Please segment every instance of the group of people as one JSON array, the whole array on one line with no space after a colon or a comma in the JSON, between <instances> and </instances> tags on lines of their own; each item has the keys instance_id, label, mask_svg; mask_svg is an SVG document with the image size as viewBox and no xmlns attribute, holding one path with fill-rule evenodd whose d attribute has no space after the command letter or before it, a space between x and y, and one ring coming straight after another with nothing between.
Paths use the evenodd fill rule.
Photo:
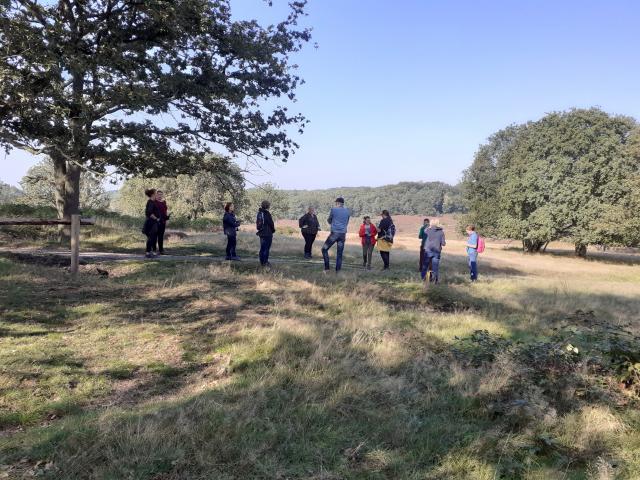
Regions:
<instances>
[{"instance_id":1,"label":"group of people","mask_svg":"<svg viewBox=\"0 0 640 480\"><path fill-rule=\"evenodd\" d=\"M362 248L363 269L371 270L373 251L377 245L383 264L383 270L390 269L390 253L393 246L396 229L388 210L382 210L379 225L373 223L370 216L365 216L359 229ZM440 261L443 247L446 246L445 233L437 218L432 220L425 218L418 234L420 241L419 270L422 280L431 283L438 283ZM157 254L164 254L163 242L166 225L169 218L167 205L162 191L151 189L145 192L148 198L146 209L146 220L142 231L147 236L146 257L153 257ZM337 197L327 219L331 229L321 249L325 273L331 270L329 250L336 244L335 272L341 271L346 236L351 215L342 197ZM259 262L264 267L270 266L269 258L273 237L276 231L274 221L270 211L270 202L265 200L261 204L256 216L256 234L260 239ZM236 253L237 235L241 223L236 217L234 204L230 202L225 204L222 222L224 233L227 237L226 260L235 261L241 260ZM321 228L314 206L310 208L298 221L304 241L304 259L311 259L313 245ZM469 224L466 229L468 239L466 248L471 282L478 279L478 252L484 249L484 245L474 226Z\"/></svg>"},{"instance_id":2,"label":"group of people","mask_svg":"<svg viewBox=\"0 0 640 480\"><path fill-rule=\"evenodd\" d=\"M152 258L158 255L164 255L164 239L167 221L169 218L168 209L163 192L152 188L152 189L145 190L145 194L148 198L145 210L145 220L142 231L147 237L145 257Z\"/></svg>"}]
</instances>

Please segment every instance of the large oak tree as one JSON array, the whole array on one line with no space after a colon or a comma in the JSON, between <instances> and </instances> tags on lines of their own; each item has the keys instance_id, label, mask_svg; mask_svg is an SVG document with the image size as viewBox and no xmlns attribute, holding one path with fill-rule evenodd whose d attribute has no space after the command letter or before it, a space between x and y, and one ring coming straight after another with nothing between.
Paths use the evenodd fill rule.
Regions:
<instances>
[{"instance_id":1,"label":"large oak tree","mask_svg":"<svg viewBox=\"0 0 640 480\"><path fill-rule=\"evenodd\" d=\"M297 147L290 134L292 129L302 130L307 120L300 114L290 114L286 105L295 99L295 90L301 82L289 57L311 38L309 30L297 26L306 2L291 1L289 14L280 24L263 26L257 22L233 19L229 0L65 0L42 2L35 0L0 0L0 144L50 156L54 163L58 212L62 218L78 212L80 171L103 172L110 166L123 175L163 176L193 173L200 170L227 171L229 158L210 154L217 150L226 155L244 155L256 161L264 158L286 160Z\"/></svg>"}]
</instances>

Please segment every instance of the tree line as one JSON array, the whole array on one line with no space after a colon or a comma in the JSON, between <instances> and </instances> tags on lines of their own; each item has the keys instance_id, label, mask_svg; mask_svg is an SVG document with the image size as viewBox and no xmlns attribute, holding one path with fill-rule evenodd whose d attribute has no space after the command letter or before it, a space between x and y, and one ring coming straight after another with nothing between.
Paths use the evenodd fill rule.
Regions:
<instances>
[{"instance_id":1,"label":"tree line","mask_svg":"<svg viewBox=\"0 0 640 480\"><path fill-rule=\"evenodd\" d=\"M465 211L460 188L441 182L401 182L397 184L375 187L355 187L335 188L316 190L283 190L282 192L288 199L288 210L287 217L292 218L298 218L306 212L309 206L314 206L321 212L328 211L337 197L341 196L345 198L347 206L355 216L379 214L384 208L396 215L439 215L447 213L457 213Z\"/></svg>"},{"instance_id":2,"label":"tree line","mask_svg":"<svg viewBox=\"0 0 640 480\"><path fill-rule=\"evenodd\" d=\"M506 127L492 135L476 152L472 165L464 172L462 184L463 201L469 210L466 221L477 225L486 235L521 240L524 251L535 252L544 250L549 242L560 240L573 242L577 256L585 256L589 245L614 246L639 246L640 239L640 128L636 120L628 116L610 115L597 108L550 113L539 120Z\"/></svg>"}]
</instances>

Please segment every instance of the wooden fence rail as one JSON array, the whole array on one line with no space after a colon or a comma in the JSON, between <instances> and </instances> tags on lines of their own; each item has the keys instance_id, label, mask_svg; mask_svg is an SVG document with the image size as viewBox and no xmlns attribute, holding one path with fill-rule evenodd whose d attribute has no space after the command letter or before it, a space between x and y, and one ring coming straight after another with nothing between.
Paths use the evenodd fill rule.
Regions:
<instances>
[{"instance_id":1,"label":"wooden fence rail","mask_svg":"<svg viewBox=\"0 0 640 480\"><path fill-rule=\"evenodd\" d=\"M71 225L71 254L70 271L73 275L77 274L79 266L80 236L80 225L95 225L95 219L89 218L82 219L79 214L73 214L70 220L59 220L24 218L0 218L0 226L7 225L33 225L37 226L60 225Z\"/></svg>"}]
</instances>

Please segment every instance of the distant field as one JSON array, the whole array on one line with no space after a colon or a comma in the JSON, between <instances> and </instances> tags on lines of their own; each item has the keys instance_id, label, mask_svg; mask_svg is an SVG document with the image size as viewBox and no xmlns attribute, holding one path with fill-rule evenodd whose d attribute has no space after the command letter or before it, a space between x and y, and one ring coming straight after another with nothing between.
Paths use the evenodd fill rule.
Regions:
<instances>
[{"instance_id":1,"label":"distant field","mask_svg":"<svg viewBox=\"0 0 640 480\"><path fill-rule=\"evenodd\" d=\"M99 479L498 479L637 479L640 466L640 372L633 362L640 362L640 256L602 253L587 261L571 258L564 247L546 255L525 255L507 244L492 242L481 260L479 284L467 282L463 240L452 238L443 253L442 284L425 291L416 274L419 217L395 217L400 232L391 255L392 271L383 273L377 252L373 272L362 271L357 237L350 235L343 273L322 275L317 241L314 262L301 261L302 242L297 233L275 236L273 255L280 261L270 273L256 267L257 237L251 232L241 234L238 248L245 261L233 264L138 261L98 264L109 276L104 278L88 265L78 280L70 280L63 269L0 257L0 478ZM141 252L142 240L137 231L105 226L82 241L87 249ZM169 248L173 253L220 256L225 245L221 233L194 233L183 239L171 238ZM449 219L444 221L447 232L456 230Z\"/></svg>"}]
</instances>

